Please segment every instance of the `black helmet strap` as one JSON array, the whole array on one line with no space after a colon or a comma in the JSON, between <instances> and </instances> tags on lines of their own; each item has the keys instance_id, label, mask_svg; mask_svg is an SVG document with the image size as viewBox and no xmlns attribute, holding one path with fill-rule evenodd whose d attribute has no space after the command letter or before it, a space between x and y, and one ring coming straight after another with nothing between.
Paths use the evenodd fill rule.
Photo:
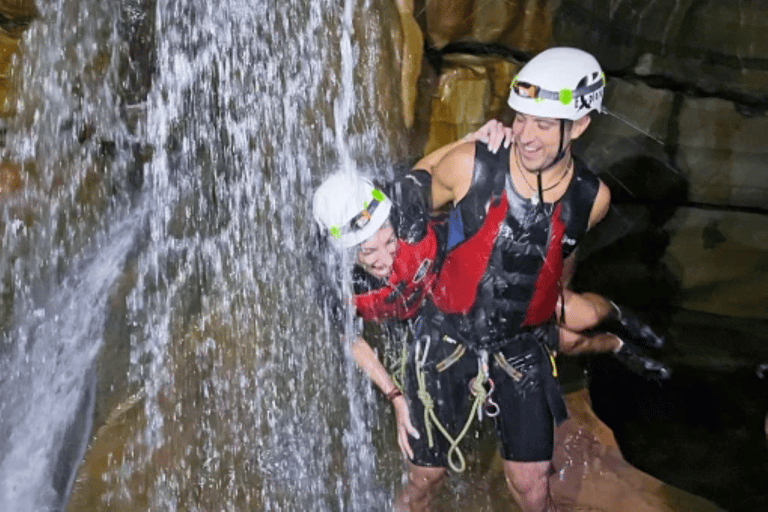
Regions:
<instances>
[{"instance_id":1,"label":"black helmet strap","mask_svg":"<svg viewBox=\"0 0 768 512\"><path fill-rule=\"evenodd\" d=\"M558 151L551 164L541 169L537 173L537 180L540 203L543 204L544 200L543 195L542 180L541 176L542 172L556 165L564 157L566 152L565 141L565 129L566 119L560 119L560 137Z\"/></svg>"}]
</instances>

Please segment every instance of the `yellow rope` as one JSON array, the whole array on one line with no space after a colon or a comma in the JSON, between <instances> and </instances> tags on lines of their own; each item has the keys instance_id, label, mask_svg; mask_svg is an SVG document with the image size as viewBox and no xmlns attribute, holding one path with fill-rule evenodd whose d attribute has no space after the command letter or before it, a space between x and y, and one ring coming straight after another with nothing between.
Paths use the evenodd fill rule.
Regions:
<instances>
[{"instance_id":1,"label":"yellow rope","mask_svg":"<svg viewBox=\"0 0 768 512\"><path fill-rule=\"evenodd\" d=\"M450 467L455 473L462 473L466 468L465 459L458 446L461 441L468 431L479 406L485 402L487 395L483 380L484 376L482 368L478 368L478 374L473 381L472 390L475 397L470 413L464 426L456 439L452 437L438 419L434 411L434 401L426 389L425 374L418 364L419 356L418 345L414 360L418 385L417 395L424 407L424 422L427 432L428 445L431 449L434 445L434 440L432 432L432 423L449 442L450 446L447 455L447 460ZM459 459L457 463L453 462L454 455Z\"/></svg>"},{"instance_id":2,"label":"yellow rope","mask_svg":"<svg viewBox=\"0 0 768 512\"><path fill-rule=\"evenodd\" d=\"M408 335L406 332L401 339L401 346L400 357L390 365L390 371L395 387L404 393L405 391L405 380L407 359L408 347Z\"/></svg>"}]
</instances>

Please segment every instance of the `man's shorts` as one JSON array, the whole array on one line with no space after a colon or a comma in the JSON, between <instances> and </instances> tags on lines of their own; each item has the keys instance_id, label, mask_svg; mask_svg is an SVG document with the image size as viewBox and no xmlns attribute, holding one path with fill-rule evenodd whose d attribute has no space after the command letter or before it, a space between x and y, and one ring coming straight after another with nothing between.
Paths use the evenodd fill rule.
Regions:
<instances>
[{"instance_id":1,"label":"man's shorts","mask_svg":"<svg viewBox=\"0 0 768 512\"><path fill-rule=\"evenodd\" d=\"M546 461L551 459L553 450L554 420L563 421L565 409L546 352L535 339L522 339L511 342L499 351L508 364L524 376L516 381L490 353L488 360L488 371L495 388L490 397L499 407L499 414L494 418L502 457L506 460L523 462ZM421 435L420 439L408 438L414 453L413 463L420 466L446 467L450 442L432 425L433 446L429 447L425 424L424 407L418 395L417 365L423 369L424 384L434 404L434 411L438 419L453 438L460 434L468 420L475 398L470 391L471 380L478 375L478 356L467 349L452 365L445 366L452 356L461 352L461 344L421 337L415 340L410 349L406 369L405 393L408 400L412 423ZM469 432L477 425L477 413L475 412Z\"/></svg>"}]
</instances>

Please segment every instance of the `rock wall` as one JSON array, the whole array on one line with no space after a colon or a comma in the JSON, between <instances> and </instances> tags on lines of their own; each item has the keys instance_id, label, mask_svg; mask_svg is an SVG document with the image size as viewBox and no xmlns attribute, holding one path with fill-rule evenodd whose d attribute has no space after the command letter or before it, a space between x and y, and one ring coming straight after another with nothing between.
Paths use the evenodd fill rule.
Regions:
<instances>
[{"instance_id":1,"label":"rock wall","mask_svg":"<svg viewBox=\"0 0 768 512\"><path fill-rule=\"evenodd\" d=\"M594 53L606 71L612 74L633 74L675 89L682 89L689 93L729 97L764 112L768 96L766 85L768 78L768 32L764 29L768 23L767 8L763 0L750 0L734 3L715 0L662 2L649 2L641 0L561 0L554 16L553 33L557 44L577 46Z\"/></svg>"},{"instance_id":2,"label":"rock wall","mask_svg":"<svg viewBox=\"0 0 768 512\"><path fill-rule=\"evenodd\" d=\"M460 41L472 41L487 44L497 44L516 49L536 53L546 48L551 41L552 30L551 15L552 2L536 0L421 0L416 2L416 11L425 30L425 35L429 44L441 49L450 43Z\"/></svg>"}]
</instances>

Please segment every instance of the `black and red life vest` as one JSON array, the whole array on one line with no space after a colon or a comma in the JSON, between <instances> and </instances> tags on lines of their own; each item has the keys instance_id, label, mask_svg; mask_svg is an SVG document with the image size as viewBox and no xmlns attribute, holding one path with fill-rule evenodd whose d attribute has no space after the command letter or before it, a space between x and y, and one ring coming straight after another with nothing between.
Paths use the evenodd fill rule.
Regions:
<instances>
[{"instance_id":1,"label":"black and red life vest","mask_svg":"<svg viewBox=\"0 0 768 512\"><path fill-rule=\"evenodd\" d=\"M560 291L564 260L573 250L577 242L587 230L589 217L599 186L599 180L579 162L575 164L573 177L565 193L558 202L536 205L519 195L513 188L509 174L509 149L491 154L484 144L477 144L472 184L466 195L456 206L449 219L448 251L433 291L433 300L438 309L444 312L453 330L475 348L497 349L528 328L545 323L553 316Z\"/></svg>"}]
</instances>

